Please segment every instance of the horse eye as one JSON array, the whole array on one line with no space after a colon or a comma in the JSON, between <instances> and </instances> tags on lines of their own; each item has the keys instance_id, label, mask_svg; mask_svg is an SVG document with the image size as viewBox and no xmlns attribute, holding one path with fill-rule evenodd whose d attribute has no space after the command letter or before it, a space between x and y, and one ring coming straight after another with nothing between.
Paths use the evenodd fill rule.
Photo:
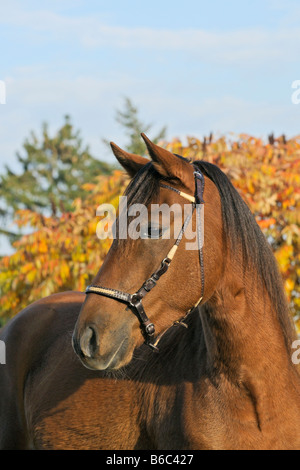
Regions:
<instances>
[{"instance_id":1,"label":"horse eye","mask_svg":"<svg viewBox=\"0 0 300 470\"><path fill-rule=\"evenodd\" d=\"M163 230L161 229L163 228L157 225L152 225L150 222L147 227L142 227L141 234L142 238L149 239L157 239L161 238Z\"/></svg>"}]
</instances>

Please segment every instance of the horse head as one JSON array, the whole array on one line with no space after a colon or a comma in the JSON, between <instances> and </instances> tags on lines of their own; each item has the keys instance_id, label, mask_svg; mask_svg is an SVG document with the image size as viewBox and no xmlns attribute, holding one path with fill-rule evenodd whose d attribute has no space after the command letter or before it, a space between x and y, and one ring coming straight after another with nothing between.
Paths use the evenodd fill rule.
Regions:
<instances>
[{"instance_id":1,"label":"horse head","mask_svg":"<svg viewBox=\"0 0 300 470\"><path fill-rule=\"evenodd\" d=\"M130 207L135 203L146 205L147 216L145 220L140 222L142 236L124 239L115 239L99 271L94 279L82 308L74 331L73 340L74 349L85 366L97 370L118 369L131 361L135 349L141 346L146 336L146 342L154 347L161 335L175 322L184 317L199 303L199 298L203 304L212 294L222 274L222 257L223 247L221 206L218 192L211 180L202 181L202 195L205 200L205 217L198 221L199 212L193 210L201 201L195 201L195 169L190 162L151 142L143 133L151 160L127 152L112 143L112 149L117 159L132 179L125 193ZM153 206L163 208L172 208L168 222L160 215L153 226ZM201 222L201 255L199 259L199 238L196 244L198 226ZM203 250L203 239L208 241ZM138 302L141 312L137 307ZM137 292L139 297L134 296Z\"/></svg>"}]
</instances>

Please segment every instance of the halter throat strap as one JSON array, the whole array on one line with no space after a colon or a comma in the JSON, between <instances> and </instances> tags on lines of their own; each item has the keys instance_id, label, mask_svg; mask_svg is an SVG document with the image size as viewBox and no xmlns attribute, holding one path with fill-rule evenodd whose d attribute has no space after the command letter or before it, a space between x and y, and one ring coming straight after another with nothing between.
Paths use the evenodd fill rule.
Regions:
<instances>
[{"instance_id":1,"label":"halter throat strap","mask_svg":"<svg viewBox=\"0 0 300 470\"><path fill-rule=\"evenodd\" d=\"M186 315L172 324L171 326L180 324L187 327L184 321L193 309L199 305L203 298L204 292L204 274L203 253L201 240L203 229L201 219L201 204L204 204L203 196L205 180L200 170L194 165L195 192L194 197L171 186L164 184L160 186L174 191L187 200L192 203L192 212L186 217L179 234L173 246L167 255L162 261L159 267L143 284L138 291L132 294L106 287L95 285L91 285L86 288L85 294L95 294L111 298L126 304L136 316L138 318L145 343L155 351L159 351L157 345L161 338L169 328L162 333L155 339L155 329L154 325L147 316L142 303L143 298L154 288L162 275L166 273L175 254L186 229L192 218L195 208L196 210L197 230L197 234L199 258L201 281L201 294L200 298L194 307L188 311Z\"/></svg>"}]
</instances>

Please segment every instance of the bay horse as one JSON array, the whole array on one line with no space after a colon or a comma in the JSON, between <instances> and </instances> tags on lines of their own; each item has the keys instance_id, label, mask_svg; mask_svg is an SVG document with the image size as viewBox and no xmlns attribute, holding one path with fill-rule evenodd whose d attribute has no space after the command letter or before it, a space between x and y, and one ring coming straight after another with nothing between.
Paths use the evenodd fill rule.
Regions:
<instances>
[{"instance_id":1,"label":"bay horse","mask_svg":"<svg viewBox=\"0 0 300 470\"><path fill-rule=\"evenodd\" d=\"M0 338L6 344L6 364L0 365L0 449L99 449L112 450L165 449L169 450L210 449L300 449L300 377L291 357L291 346L296 335L289 316L281 279L271 250L249 209L222 171L208 162L200 161L192 163L158 146L143 135L151 160L126 152L111 143L114 154L132 179L126 191L129 206L139 202L149 209L154 203L205 206L204 224L200 224L197 209L183 224L179 237L163 238L159 227L157 238L115 239L99 271L85 293L77 292L58 293L37 301L15 316L2 330ZM188 227L204 237L203 249L186 250Z\"/></svg>"}]
</instances>

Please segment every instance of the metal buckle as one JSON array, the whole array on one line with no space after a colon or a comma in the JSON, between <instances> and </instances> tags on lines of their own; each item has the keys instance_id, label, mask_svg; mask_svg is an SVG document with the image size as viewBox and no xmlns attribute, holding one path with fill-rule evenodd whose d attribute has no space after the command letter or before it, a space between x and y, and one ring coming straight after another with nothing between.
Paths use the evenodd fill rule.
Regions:
<instances>
[{"instance_id":1,"label":"metal buckle","mask_svg":"<svg viewBox=\"0 0 300 470\"><path fill-rule=\"evenodd\" d=\"M203 180L204 178L204 177L201 171L199 170L195 170L193 173L194 177L199 178L197 179Z\"/></svg>"},{"instance_id":2,"label":"metal buckle","mask_svg":"<svg viewBox=\"0 0 300 470\"><path fill-rule=\"evenodd\" d=\"M155 288L156 282L152 277L151 277L148 279L147 280L143 285L143 287L148 293L154 286Z\"/></svg>"},{"instance_id":3,"label":"metal buckle","mask_svg":"<svg viewBox=\"0 0 300 470\"><path fill-rule=\"evenodd\" d=\"M159 349L155 344L151 343L147 343L147 346L151 348L153 352L159 353Z\"/></svg>"},{"instance_id":4,"label":"metal buckle","mask_svg":"<svg viewBox=\"0 0 300 470\"><path fill-rule=\"evenodd\" d=\"M129 306L136 308L137 304L139 303L141 299L140 295L135 293L136 294L133 294L129 303Z\"/></svg>"},{"instance_id":5,"label":"metal buckle","mask_svg":"<svg viewBox=\"0 0 300 470\"><path fill-rule=\"evenodd\" d=\"M153 336L155 332L155 327L153 323L149 323L146 327L145 325L145 331L148 336Z\"/></svg>"}]
</instances>

